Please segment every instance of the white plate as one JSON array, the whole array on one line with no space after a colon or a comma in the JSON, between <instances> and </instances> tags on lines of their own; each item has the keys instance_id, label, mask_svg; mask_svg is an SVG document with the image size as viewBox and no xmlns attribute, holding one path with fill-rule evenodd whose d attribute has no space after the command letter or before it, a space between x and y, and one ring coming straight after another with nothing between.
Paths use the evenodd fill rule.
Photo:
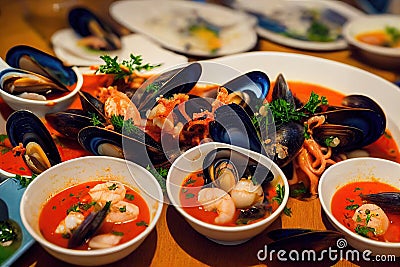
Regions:
<instances>
[{"instance_id":1,"label":"white plate","mask_svg":"<svg viewBox=\"0 0 400 267\"><path fill-rule=\"evenodd\" d=\"M104 61L99 56L106 54L112 57L118 56L118 61L127 60L130 58L130 54L137 55L142 55L143 63L157 64L162 63L161 67L154 69L154 71L159 72L176 65L186 63L188 62L188 58L182 55L179 55L170 51L166 50L155 44L146 37L139 34L131 34L122 37L122 49L115 51L100 51L90 50L82 46L78 45L79 37L72 29L62 29L53 34L51 40L55 54L59 58L67 65L87 66L94 65L104 64Z\"/></svg>"},{"instance_id":2,"label":"white plate","mask_svg":"<svg viewBox=\"0 0 400 267\"><path fill-rule=\"evenodd\" d=\"M300 9L315 10L318 12L329 9L341 15L349 20L363 15L364 13L353 7L342 2L331 0L269 0L268 2L263 0L236 0L234 4L235 8L252 13L252 12L264 15L270 17L276 17L278 13L282 14L284 22L288 29L297 31L302 27L305 32L306 25L301 26L301 22L296 20L300 15ZM309 50L324 51L345 49L347 45L346 41L341 37L333 41L327 42L320 42L303 40L292 38L257 25L257 32L262 37L283 45L296 48ZM337 29L339 34L341 30L340 25Z\"/></svg>"},{"instance_id":3,"label":"white plate","mask_svg":"<svg viewBox=\"0 0 400 267\"><path fill-rule=\"evenodd\" d=\"M218 5L187 1L147 0L149 1L118 1L111 4L110 9L110 14L116 21L135 32L145 34L165 47L172 50L194 56L211 57L219 56L243 52L251 49L256 45L257 39L257 35L254 29L255 21L253 17L247 15L243 12L234 10ZM214 53L202 45L199 45L199 41L182 33L182 29L188 30L188 19L193 19L195 12L212 23L221 27L220 36L222 47ZM190 49L187 49L190 42Z\"/></svg>"}]
</instances>

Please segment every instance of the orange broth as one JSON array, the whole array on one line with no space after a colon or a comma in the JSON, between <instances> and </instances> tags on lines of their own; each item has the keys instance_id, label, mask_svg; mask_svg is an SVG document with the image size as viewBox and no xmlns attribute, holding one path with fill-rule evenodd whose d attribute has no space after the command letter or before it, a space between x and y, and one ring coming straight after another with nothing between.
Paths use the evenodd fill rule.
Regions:
<instances>
[{"instance_id":1,"label":"orange broth","mask_svg":"<svg viewBox=\"0 0 400 267\"><path fill-rule=\"evenodd\" d=\"M192 173L187 176L181 186L180 195L180 203L183 210L195 218L204 222L211 224L216 224L215 219L218 215L216 211L205 211L202 206L197 200L199 192L204 184L203 175L202 171L198 171ZM267 217L276 210L279 206L277 202L271 199L277 195L275 187L269 186L263 191L270 204L271 210L269 213L268 211L264 217ZM239 216L240 209L236 209L236 212L232 220L223 226L235 226L239 225L236 222ZM248 223L253 223L261 220L264 218L259 218L261 219L254 220Z\"/></svg>"},{"instance_id":2,"label":"orange broth","mask_svg":"<svg viewBox=\"0 0 400 267\"><path fill-rule=\"evenodd\" d=\"M77 204L78 202L86 204L91 203L91 198L88 193L91 188L100 183L104 183L104 181L92 181L79 184L66 189L51 197L45 204L40 214L39 221L39 227L44 238L50 242L59 246L67 248L68 239L63 237L63 235L55 233L55 231L58 225L67 215L67 210ZM124 201L134 204L139 207L140 212L136 220L123 223L119 223L104 222L96 234L113 233L123 234L122 238L119 244L127 242L135 237L145 230L150 221L150 216L149 209L144 199L137 192L125 185L126 191L126 195ZM89 213L93 211L94 207L92 206L86 210L82 210L83 215L86 217ZM86 243L75 249L88 250L88 246ZM133 195L133 200L130 198L126 196Z\"/></svg>"},{"instance_id":3,"label":"orange broth","mask_svg":"<svg viewBox=\"0 0 400 267\"><path fill-rule=\"evenodd\" d=\"M400 40L395 43L391 42L391 37L387 34L385 30L377 30L375 31L364 32L355 36L356 40L361 41L359 42L365 43L371 45L385 47L400 48Z\"/></svg>"},{"instance_id":4,"label":"orange broth","mask_svg":"<svg viewBox=\"0 0 400 267\"><path fill-rule=\"evenodd\" d=\"M364 204L360 197L360 194L367 194L385 192L400 192L400 189L399 189L388 184L377 181L364 181L360 182L353 182L343 186L336 191L332 198L331 205L331 210L333 215L336 219L350 230L354 232L357 225L357 223L352 220L356 207L360 206ZM394 242L400 242L400 214L394 214L385 211L385 212L389 219L390 223L388 230L384 235L371 238L381 241ZM353 205L359 205L357 206L351 206Z\"/></svg>"}]
</instances>

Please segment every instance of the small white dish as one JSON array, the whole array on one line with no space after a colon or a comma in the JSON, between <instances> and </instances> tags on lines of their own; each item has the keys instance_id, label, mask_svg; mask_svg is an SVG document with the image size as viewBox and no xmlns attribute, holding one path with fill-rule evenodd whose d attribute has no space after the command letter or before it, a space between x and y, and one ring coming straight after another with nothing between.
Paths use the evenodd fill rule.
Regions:
<instances>
[{"instance_id":1,"label":"small white dish","mask_svg":"<svg viewBox=\"0 0 400 267\"><path fill-rule=\"evenodd\" d=\"M321 12L324 10L330 10L336 12L335 16L339 15L348 20L351 20L364 14L357 9L345 3L339 1L323 0L271 0L267 2L263 0L236 0L233 6L237 9L243 10L247 12L260 14L269 18L274 18L279 14L287 28L285 31L296 31L300 28L307 27L302 24L303 18L301 18L300 10L303 9L311 10L317 12ZM341 37L331 41L322 42L303 40L291 37L286 34L281 34L277 32L258 25L256 29L258 34L262 37L283 45L295 48L302 49L320 51L339 50L347 48L347 42ZM340 26L336 29L340 31L341 27Z\"/></svg>"},{"instance_id":2,"label":"small white dish","mask_svg":"<svg viewBox=\"0 0 400 267\"><path fill-rule=\"evenodd\" d=\"M104 61L99 57L103 55L108 55L115 58L117 56L119 61L125 60L129 60L131 54L136 56L141 55L143 59L143 63L149 63L153 65L163 64L148 73L153 71L158 72L168 69L176 65L186 63L188 62L188 58L164 49L154 43L144 36L139 34L131 34L122 37L122 49L115 51L98 51L84 47L78 44L80 37L71 29L62 29L53 34L51 40L55 54L59 58L67 65L85 66L98 65L104 64Z\"/></svg>"},{"instance_id":3,"label":"small white dish","mask_svg":"<svg viewBox=\"0 0 400 267\"><path fill-rule=\"evenodd\" d=\"M150 0L146 1L117 1L111 4L110 9L111 16L118 22L131 30L145 35L168 49L193 56L210 57L214 57L243 52L251 49L256 45L257 37L254 27L255 23L255 19L240 11L234 10L220 5L190 1L173 1ZM220 28L220 32L221 48L213 52L200 45L198 39L194 39L187 34L181 32L187 30L188 19L193 19L196 14Z\"/></svg>"},{"instance_id":4,"label":"small white dish","mask_svg":"<svg viewBox=\"0 0 400 267\"><path fill-rule=\"evenodd\" d=\"M264 231L270 225L280 216L289 198L288 182L284 173L274 162L265 156L255 152L242 148L226 144L215 142L210 142L199 145L188 150L176 159L170 168L167 177L166 187L168 196L171 202L177 210L186 220L190 225L195 230L209 239L219 244L226 245L237 245L245 242ZM271 181L271 185L276 186L279 184L286 189L284 195L283 201L275 211L267 217L251 224L236 226L225 226L210 224L202 221L190 215L183 209L179 198L182 185L185 179L190 173L201 170L204 158L211 151L219 148L229 148L248 156L264 165L269 167L275 178Z\"/></svg>"},{"instance_id":5,"label":"small white dish","mask_svg":"<svg viewBox=\"0 0 400 267\"><path fill-rule=\"evenodd\" d=\"M373 64L377 64L381 67L394 68L400 66L400 47L395 48L385 47L369 44L359 41L356 37L358 34L376 31L382 31L388 26L397 28L400 32L400 16L385 14L381 15L372 15L358 18L351 21L344 26L343 33L345 38L356 53L360 54L364 59Z\"/></svg>"},{"instance_id":6,"label":"small white dish","mask_svg":"<svg viewBox=\"0 0 400 267\"><path fill-rule=\"evenodd\" d=\"M61 260L75 265L96 266L111 263L121 259L133 252L142 243L155 227L160 217L163 206L163 196L161 188L155 177L142 167L134 163L113 157L99 156L87 156L63 162L48 169L39 175L29 184L22 197L20 205L20 213L22 222L28 232L48 253ZM150 221L146 229L134 238L126 242L113 247L93 250L80 250L64 248L53 244L44 238L39 228L39 215L44 204L51 196L73 185L80 183L87 182L93 180L115 180L127 185L136 190L146 202L149 209L150 217Z\"/></svg>"},{"instance_id":7,"label":"small white dish","mask_svg":"<svg viewBox=\"0 0 400 267\"><path fill-rule=\"evenodd\" d=\"M329 220L337 230L344 234L349 244L360 251L370 250L373 255L391 255L400 256L400 242L383 242L374 240L361 236L350 230L342 224L334 217L331 211L331 205L332 197L339 188L351 182L362 181L373 181L373 179L379 179L381 182L389 184L400 189L400 181L399 177L400 171L400 164L392 161L375 158L357 158L346 160L335 164L329 167L322 175L320 179L318 189L320 202L323 209Z\"/></svg>"}]
</instances>

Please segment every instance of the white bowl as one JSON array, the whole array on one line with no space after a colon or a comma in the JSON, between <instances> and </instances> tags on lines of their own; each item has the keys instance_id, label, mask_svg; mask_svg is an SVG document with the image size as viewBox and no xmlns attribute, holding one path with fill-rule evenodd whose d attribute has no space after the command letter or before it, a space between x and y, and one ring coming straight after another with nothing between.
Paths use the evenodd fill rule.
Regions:
<instances>
[{"instance_id":1,"label":"white bowl","mask_svg":"<svg viewBox=\"0 0 400 267\"><path fill-rule=\"evenodd\" d=\"M5 91L0 89L0 95L7 104L14 110L26 109L31 111L40 117L44 117L44 115L48 113L52 113L65 110L72 104L82 86L83 82L83 77L81 73L77 67L72 67L73 70L76 75L77 81L72 91L65 95L61 97L55 99L42 101L36 100L25 99L9 93Z\"/></svg>"},{"instance_id":2,"label":"white bowl","mask_svg":"<svg viewBox=\"0 0 400 267\"><path fill-rule=\"evenodd\" d=\"M90 266L101 265L111 263L123 258L132 252L141 244L154 228L160 216L163 206L162 202L163 198L161 187L153 176L149 172L139 165L120 159L103 156L88 156L67 161L54 166L39 175L35 179L27 188L22 197L20 208L21 219L23 224L31 236L49 253L60 260L73 264ZM72 185L98 179L117 180L133 188L137 189L146 202L150 210L150 221L148 227L140 234L128 242L109 248L88 251L68 249L53 244L46 240L42 235L40 231L38 222L41 209L45 202L53 195Z\"/></svg>"},{"instance_id":3,"label":"white bowl","mask_svg":"<svg viewBox=\"0 0 400 267\"><path fill-rule=\"evenodd\" d=\"M358 158L346 160L335 164L329 167L320 178L318 190L320 203L329 220L337 230L344 234L348 243L356 249L360 251L371 250L373 255L393 255L400 256L400 242L393 243L377 241L361 236L353 232L339 222L331 213L331 200L337 189L351 182L362 181L371 181L374 177L379 179L379 181L389 184L400 189L400 164L392 161L370 157L368 158Z\"/></svg>"},{"instance_id":4,"label":"white bowl","mask_svg":"<svg viewBox=\"0 0 400 267\"><path fill-rule=\"evenodd\" d=\"M234 146L226 144L214 142L205 143L190 149L176 159L172 165L168 173L166 186L169 199L178 211L195 230L211 240L220 244L229 245L235 245L245 242L263 231L280 216L289 198L289 186L286 177L280 168L268 158L258 153ZM271 181L272 185L280 184L286 188L284 198L280 206L268 217L252 224L240 226L222 226L206 223L190 215L181 207L179 197L180 189L183 182L187 175L195 171L201 170L204 157L209 152L217 148L223 148L221 147L230 148L240 152L258 161L266 166L270 166L275 178Z\"/></svg>"},{"instance_id":5,"label":"white bowl","mask_svg":"<svg viewBox=\"0 0 400 267\"><path fill-rule=\"evenodd\" d=\"M395 27L400 30L400 16L384 14L386 15L369 15L356 18L346 23L343 29L343 34L350 46L357 53L367 61L376 64L380 67L392 68L400 66L400 48L395 48L383 47L367 44L356 39L357 34L379 30L384 30L386 26L390 26Z\"/></svg>"}]
</instances>

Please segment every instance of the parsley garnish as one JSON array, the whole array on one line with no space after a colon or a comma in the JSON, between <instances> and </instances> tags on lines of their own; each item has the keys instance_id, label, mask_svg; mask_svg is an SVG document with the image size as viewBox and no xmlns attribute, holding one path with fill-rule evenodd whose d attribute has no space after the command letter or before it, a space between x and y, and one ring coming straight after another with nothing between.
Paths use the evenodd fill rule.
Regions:
<instances>
[{"instance_id":1,"label":"parsley garnish","mask_svg":"<svg viewBox=\"0 0 400 267\"><path fill-rule=\"evenodd\" d=\"M132 194L125 194L125 198L132 201L133 199L134 201L134 195Z\"/></svg>"},{"instance_id":2,"label":"parsley garnish","mask_svg":"<svg viewBox=\"0 0 400 267\"><path fill-rule=\"evenodd\" d=\"M400 39L400 30L396 28L391 26L387 26L386 28L385 26L385 31L390 37L390 41L391 39L390 45L392 46L396 45L396 44Z\"/></svg>"},{"instance_id":3,"label":"parsley garnish","mask_svg":"<svg viewBox=\"0 0 400 267\"><path fill-rule=\"evenodd\" d=\"M126 212L126 206L122 206L124 207L119 208L119 210L121 213Z\"/></svg>"},{"instance_id":4,"label":"parsley garnish","mask_svg":"<svg viewBox=\"0 0 400 267\"><path fill-rule=\"evenodd\" d=\"M135 126L133 121L131 118L126 120L124 120L124 116L120 115L112 115L110 119L110 121L113 126L115 131L119 133L123 133L124 135L128 135L136 132L137 133L142 134L137 126Z\"/></svg>"},{"instance_id":5,"label":"parsley garnish","mask_svg":"<svg viewBox=\"0 0 400 267\"><path fill-rule=\"evenodd\" d=\"M17 238L17 234L12 225L9 221L0 221L0 242L3 243L8 241L12 241L16 239Z\"/></svg>"},{"instance_id":6,"label":"parsley garnish","mask_svg":"<svg viewBox=\"0 0 400 267\"><path fill-rule=\"evenodd\" d=\"M375 232L375 228L370 227L366 226L357 225L355 229L355 232L360 235L365 237L369 237L368 234L369 233L373 233Z\"/></svg>"},{"instance_id":7,"label":"parsley garnish","mask_svg":"<svg viewBox=\"0 0 400 267\"><path fill-rule=\"evenodd\" d=\"M37 176L36 174L32 174L32 176L30 178L25 176L22 176L18 174L16 174L14 178L14 179L18 181L22 187L27 187Z\"/></svg>"},{"instance_id":8,"label":"parsley garnish","mask_svg":"<svg viewBox=\"0 0 400 267\"><path fill-rule=\"evenodd\" d=\"M185 196L186 199L189 199L194 197L196 196L192 193L187 193Z\"/></svg>"},{"instance_id":9,"label":"parsley garnish","mask_svg":"<svg viewBox=\"0 0 400 267\"><path fill-rule=\"evenodd\" d=\"M355 191L363 190L361 188L357 187L356 187L353 192L357 192Z\"/></svg>"},{"instance_id":10,"label":"parsley garnish","mask_svg":"<svg viewBox=\"0 0 400 267\"><path fill-rule=\"evenodd\" d=\"M148 224L144 221L139 221L141 222L137 222L136 225L139 226L143 226L148 227Z\"/></svg>"},{"instance_id":11,"label":"parsley garnish","mask_svg":"<svg viewBox=\"0 0 400 267\"><path fill-rule=\"evenodd\" d=\"M122 236L125 234L123 232L113 231L112 230L112 234L118 236Z\"/></svg>"},{"instance_id":12,"label":"parsley garnish","mask_svg":"<svg viewBox=\"0 0 400 267\"><path fill-rule=\"evenodd\" d=\"M195 179L194 181L191 177L187 180L186 181L184 184L184 186L189 186L187 185L193 184L197 181Z\"/></svg>"},{"instance_id":13,"label":"parsley garnish","mask_svg":"<svg viewBox=\"0 0 400 267\"><path fill-rule=\"evenodd\" d=\"M278 184L276 188L277 195L276 196L272 198L272 200L278 202L276 203L281 204L283 202L285 191L285 187ZM284 210L284 214L290 217L292 213L291 208L289 208L285 206Z\"/></svg>"},{"instance_id":14,"label":"parsley garnish","mask_svg":"<svg viewBox=\"0 0 400 267\"><path fill-rule=\"evenodd\" d=\"M149 164L146 168L156 179L160 185L164 193L166 190L166 178L168 171L169 170L161 167L159 168L150 167Z\"/></svg>"},{"instance_id":15,"label":"parsley garnish","mask_svg":"<svg viewBox=\"0 0 400 267\"><path fill-rule=\"evenodd\" d=\"M116 190L118 187L116 183L113 183L112 185L107 188L110 190Z\"/></svg>"},{"instance_id":16,"label":"parsley garnish","mask_svg":"<svg viewBox=\"0 0 400 267\"><path fill-rule=\"evenodd\" d=\"M130 54L130 60L123 60L122 63L118 63L118 57L116 56L113 58L108 55L104 55L99 57L105 62L105 65L100 65L98 70L96 72L108 74L115 74L115 80L120 79L126 76L132 75L134 71L149 70L161 66L161 64L154 65L148 64L143 64L141 55L135 56L132 54Z\"/></svg>"},{"instance_id":17,"label":"parsley garnish","mask_svg":"<svg viewBox=\"0 0 400 267\"><path fill-rule=\"evenodd\" d=\"M360 206L357 204L352 204L354 205L349 205L344 208L347 210L355 210Z\"/></svg>"},{"instance_id":18,"label":"parsley garnish","mask_svg":"<svg viewBox=\"0 0 400 267\"><path fill-rule=\"evenodd\" d=\"M94 113L90 112L89 111L90 120L93 126L97 126L102 125L102 122L100 120L98 115Z\"/></svg>"}]
</instances>

